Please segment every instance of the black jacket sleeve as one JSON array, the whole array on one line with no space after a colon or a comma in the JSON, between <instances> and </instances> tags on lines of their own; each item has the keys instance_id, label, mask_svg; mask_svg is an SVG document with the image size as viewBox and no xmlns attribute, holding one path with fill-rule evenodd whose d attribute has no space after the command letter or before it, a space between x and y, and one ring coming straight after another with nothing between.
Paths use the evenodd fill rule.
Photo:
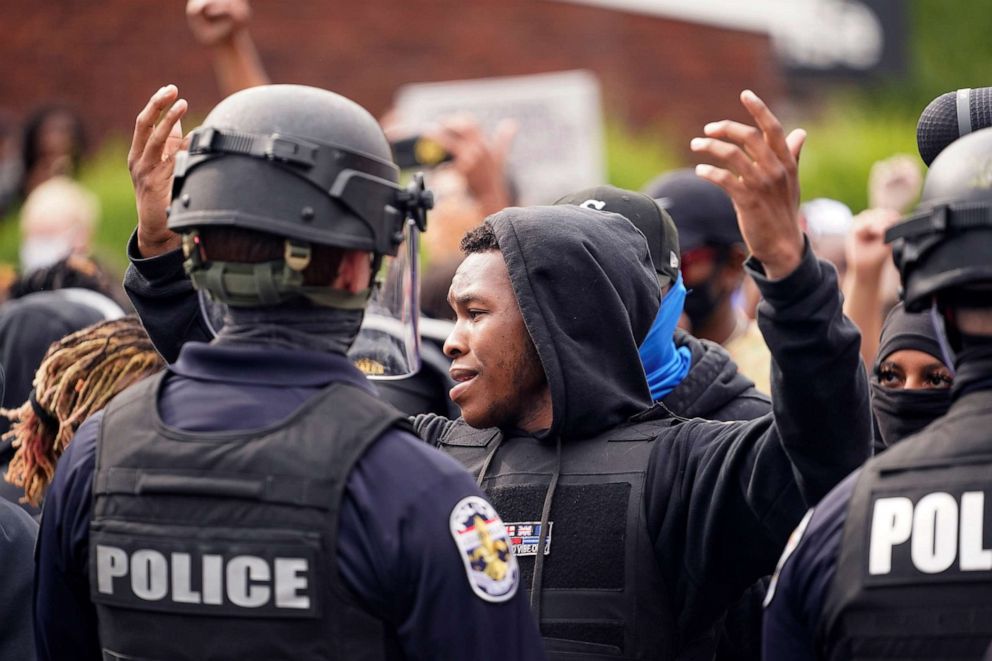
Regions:
<instances>
[{"instance_id":1,"label":"black jacket sleeve","mask_svg":"<svg viewBox=\"0 0 992 661\"><path fill-rule=\"evenodd\" d=\"M409 420L418 436L427 443L432 446L438 446L447 433L454 427L457 421L451 420L442 416L432 413L410 416Z\"/></svg>"},{"instance_id":2,"label":"black jacket sleeve","mask_svg":"<svg viewBox=\"0 0 992 661\"><path fill-rule=\"evenodd\" d=\"M778 282L766 279L755 262L748 264L764 298L759 310L759 324L773 356L772 384L773 413L749 422L723 423L692 421L678 425L673 437L657 442L648 472L646 514L658 561L673 589L674 609L679 615L679 632L683 642L699 635L757 579L771 572L787 538L806 510L869 457L872 437L867 380L860 362L858 329L843 316L834 267L816 259L808 247L798 270Z\"/></svg>"},{"instance_id":3,"label":"black jacket sleeve","mask_svg":"<svg viewBox=\"0 0 992 661\"><path fill-rule=\"evenodd\" d=\"M127 252L130 262L124 278L124 288L155 347L167 362L173 362L177 359L181 346L188 341L210 341L212 335L201 314L196 293L183 268L181 250L175 250L156 257L143 258L138 251L134 232L128 241Z\"/></svg>"}]
</instances>

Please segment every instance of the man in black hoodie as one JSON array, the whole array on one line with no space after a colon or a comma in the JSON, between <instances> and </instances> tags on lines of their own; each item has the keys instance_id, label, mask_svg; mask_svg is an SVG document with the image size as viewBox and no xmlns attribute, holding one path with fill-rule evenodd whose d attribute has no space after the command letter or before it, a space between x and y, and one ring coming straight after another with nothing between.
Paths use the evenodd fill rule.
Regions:
<instances>
[{"instance_id":1,"label":"man in black hoodie","mask_svg":"<svg viewBox=\"0 0 992 661\"><path fill-rule=\"evenodd\" d=\"M724 184L737 201L743 232L755 257L748 265L763 292L762 329L776 357L774 416L735 424L675 420L651 399L637 353L658 311L659 287L643 236L623 217L569 206L503 210L467 236L463 245L468 255L452 284L450 299L459 320L445 347L457 385L450 393L464 415L456 421L421 415L415 425L421 435L472 469L506 521L551 658L671 658L683 653L755 580L771 571L774 559L804 510L868 456L871 436L866 384L858 356L858 331L842 316L834 269L818 261L805 245L797 222L796 158L803 134L785 138L777 121L752 93L741 97L762 131L726 121L706 128L710 138L693 146L723 167L703 167L700 172Z\"/></svg>"},{"instance_id":2,"label":"man in black hoodie","mask_svg":"<svg viewBox=\"0 0 992 661\"><path fill-rule=\"evenodd\" d=\"M504 210L466 240L471 254L460 268L449 295L459 318L446 346L457 385L450 393L464 415L455 421L429 415L416 418L418 433L472 469L505 520L551 658L673 659L708 629L751 583L771 570L786 539L807 508L869 455L871 434L867 384L860 364L858 331L843 317L834 271L806 248L796 219L798 196L796 162L802 134L784 137L778 121L752 93L741 97L762 130L724 121L706 129L711 138L694 146L720 166L704 172L728 187L738 204L744 234L756 259L749 265L764 294L761 324L776 359L774 414L747 423L683 422L653 403L637 352L659 309L660 290L644 237L623 217L567 206ZM188 297L163 265L158 293L138 276L130 281L131 291L153 339L169 332L151 327L155 319L192 319Z\"/></svg>"}]
</instances>

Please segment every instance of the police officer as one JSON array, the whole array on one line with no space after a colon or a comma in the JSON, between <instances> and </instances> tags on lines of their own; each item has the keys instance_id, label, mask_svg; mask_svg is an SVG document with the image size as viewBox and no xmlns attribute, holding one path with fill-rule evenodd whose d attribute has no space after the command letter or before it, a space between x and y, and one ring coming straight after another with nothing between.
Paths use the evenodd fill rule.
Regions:
<instances>
[{"instance_id":1,"label":"police officer","mask_svg":"<svg viewBox=\"0 0 992 661\"><path fill-rule=\"evenodd\" d=\"M923 658L979 659L992 639L990 512L992 427L992 187L992 128L956 140L935 160L928 172L919 210L886 233L902 276L904 302L909 311L930 310L956 371L950 410L926 428L885 451L839 485L804 519L783 556L766 611L765 658L770 660Z\"/></svg>"},{"instance_id":2,"label":"police officer","mask_svg":"<svg viewBox=\"0 0 992 661\"><path fill-rule=\"evenodd\" d=\"M382 257L396 252L408 217L421 217L429 201L421 191L400 189L385 138L372 117L355 103L328 91L289 85L246 89L218 104L181 153L176 127L187 106L172 85L158 91L138 117L129 161L139 206L138 250L167 251L179 240L161 222L174 160L178 160L169 228L183 233L185 265L196 288L229 307L224 328L213 343L188 343L170 369L126 391L82 426L59 465L45 508L38 552L36 639L43 659L256 659L543 658L540 640L519 586L519 570L501 521L463 468L413 437L403 415L377 399L369 383L344 355L359 331L373 276Z\"/></svg>"}]
</instances>

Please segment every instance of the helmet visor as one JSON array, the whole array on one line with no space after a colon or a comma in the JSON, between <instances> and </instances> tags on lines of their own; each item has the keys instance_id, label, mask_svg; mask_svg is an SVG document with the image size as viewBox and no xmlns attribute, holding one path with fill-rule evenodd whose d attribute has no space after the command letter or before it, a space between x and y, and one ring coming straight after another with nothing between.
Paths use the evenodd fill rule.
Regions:
<instances>
[{"instance_id":1,"label":"helmet visor","mask_svg":"<svg viewBox=\"0 0 992 661\"><path fill-rule=\"evenodd\" d=\"M352 362L369 378L375 380L405 379L420 370L419 299L419 268L418 263L419 231L413 221L406 221L403 240L394 256L384 256L376 277L376 284L366 309L361 328L349 352Z\"/></svg>"}]
</instances>

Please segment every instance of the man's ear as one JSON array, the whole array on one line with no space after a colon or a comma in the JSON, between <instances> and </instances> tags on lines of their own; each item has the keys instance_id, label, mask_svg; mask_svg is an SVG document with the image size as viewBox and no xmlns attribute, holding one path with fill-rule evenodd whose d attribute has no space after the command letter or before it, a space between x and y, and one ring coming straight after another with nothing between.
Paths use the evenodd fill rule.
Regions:
<instances>
[{"instance_id":1,"label":"man's ear","mask_svg":"<svg viewBox=\"0 0 992 661\"><path fill-rule=\"evenodd\" d=\"M333 288L347 291L354 294L368 288L371 278L371 257L368 252L352 250L344 253L340 263L337 276L332 284Z\"/></svg>"}]
</instances>

